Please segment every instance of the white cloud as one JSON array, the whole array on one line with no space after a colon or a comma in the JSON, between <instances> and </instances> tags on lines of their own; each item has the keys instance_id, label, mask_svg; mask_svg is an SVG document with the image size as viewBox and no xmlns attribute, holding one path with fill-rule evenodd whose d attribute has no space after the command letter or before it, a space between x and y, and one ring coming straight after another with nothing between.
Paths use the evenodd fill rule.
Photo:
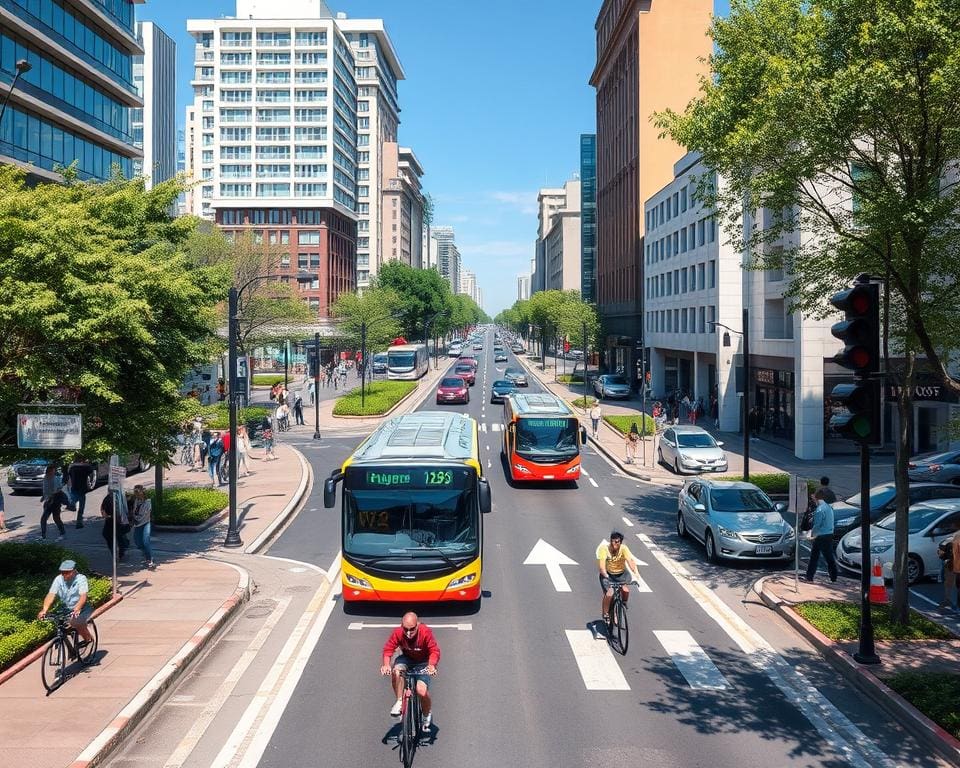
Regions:
<instances>
[{"instance_id":1,"label":"white cloud","mask_svg":"<svg viewBox=\"0 0 960 768\"><path fill-rule=\"evenodd\" d=\"M537 199L537 191L495 191L490 193L490 197L494 200L498 202L513 208L522 214L527 215L535 214L538 212Z\"/></svg>"}]
</instances>

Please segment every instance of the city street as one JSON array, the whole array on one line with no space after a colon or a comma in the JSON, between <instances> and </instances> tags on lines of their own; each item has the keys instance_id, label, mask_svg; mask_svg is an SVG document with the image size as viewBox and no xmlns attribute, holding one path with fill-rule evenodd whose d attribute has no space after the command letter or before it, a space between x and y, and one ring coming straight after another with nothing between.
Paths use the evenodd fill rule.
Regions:
<instances>
[{"instance_id":1,"label":"city street","mask_svg":"<svg viewBox=\"0 0 960 768\"><path fill-rule=\"evenodd\" d=\"M677 540L674 530L675 490L635 482L587 448L579 487L509 487L500 464L500 406L489 404L489 387L504 365L492 365L492 335L487 340L470 406L445 406L467 411L481 422L481 447L493 493L493 512L486 516L482 605L476 614L449 604L422 607L421 618L434 628L443 654L432 688L436 706L433 730L416 755L416 765L491 766L510 756L529 766L590 766L608 763L612 757L675 766L709 765L843 766L939 766L885 713L833 675L817 653L796 638L749 590L755 580L779 567L709 567L699 546ZM305 433L293 433L289 441L308 455L314 474L313 493L266 554L330 572L335 593L298 616L265 609L259 630L247 611L241 636L228 629L189 676L112 760L109 765L383 766L396 759L397 721L387 715L393 699L378 671L381 646L407 605L368 606L346 615L338 598L339 511L322 509L322 480L350 454L356 438L335 438L314 443ZM595 549L614 527L622 531L641 565L642 586L630 597L631 643L625 658L613 653L602 636ZM212 706L194 691L206 674L225 675L252 652L256 660L239 671L233 694L183 755L183 710ZM559 580L543 565L523 565L541 540L576 564L560 566ZM420 409L435 409L431 389Z\"/></svg>"}]
</instances>

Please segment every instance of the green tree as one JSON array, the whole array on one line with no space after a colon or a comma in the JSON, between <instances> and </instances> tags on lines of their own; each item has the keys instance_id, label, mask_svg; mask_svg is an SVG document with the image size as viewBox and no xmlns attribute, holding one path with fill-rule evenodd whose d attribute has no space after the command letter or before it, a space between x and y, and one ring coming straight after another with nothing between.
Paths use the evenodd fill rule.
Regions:
<instances>
[{"instance_id":1,"label":"green tree","mask_svg":"<svg viewBox=\"0 0 960 768\"><path fill-rule=\"evenodd\" d=\"M392 291L398 298L397 313L400 317L401 326L407 339L421 338L427 321L450 307L448 300L450 293L449 285L435 269L416 269L397 261L389 261L381 266L375 281L375 286Z\"/></svg>"},{"instance_id":2,"label":"green tree","mask_svg":"<svg viewBox=\"0 0 960 768\"><path fill-rule=\"evenodd\" d=\"M751 268L784 268L792 279L788 295L797 311L819 316L827 314L825 299L862 272L881 277L888 286L888 379L900 385L898 450L895 466L897 489L894 614L901 623L907 623L907 469L913 428L912 394L921 355L924 368L950 391L960 394L960 383L948 374L956 359L955 329L960 325L960 233L955 165L960 153L957 94L960 82L960 5L946 0L733 0L729 19L715 19L711 32L716 47L699 95L681 116L668 112L658 116L658 125L680 144L703 154L704 161L720 175L715 187L701 180L697 195L722 211L733 243L747 251ZM742 229L743 212L760 215L764 208L769 227ZM800 227L803 237L790 237Z\"/></svg>"},{"instance_id":3,"label":"green tree","mask_svg":"<svg viewBox=\"0 0 960 768\"><path fill-rule=\"evenodd\" d=\"M401 333L401 324L397 319L401 302L398 295L392 290L375 286L368 289L362 294L355 293L341 294L332 306L332 313L339 321L340 334L344 342L356 349L360 349L362 328L365 323L367 351L383 349Z\"/></svg>"},{"instance_id":4,"label":"green tree","mask_svg":"<svg viewBox=\"0 0 960 768\"><path fill-rule=\"evenodd\" d=\"M162 442L180 416L179 386L187 369L208 359L215 347L216 304L227 290L217 270L193 264L183 249L197 222L192 216L173 220L168 213L182 189L176 180L162 183L145 192L142 180L113 179L105 183L78 183L68 173L68 183L29 186L22 171L4 165L0 169L0 408L3 412L0 447L5 462L19 455L13 430L18 403L74 402L81 406L84 431L84 454L99 459L113 452L139 452L154 461L162 458Z\"/></svg>"}]
</instances>

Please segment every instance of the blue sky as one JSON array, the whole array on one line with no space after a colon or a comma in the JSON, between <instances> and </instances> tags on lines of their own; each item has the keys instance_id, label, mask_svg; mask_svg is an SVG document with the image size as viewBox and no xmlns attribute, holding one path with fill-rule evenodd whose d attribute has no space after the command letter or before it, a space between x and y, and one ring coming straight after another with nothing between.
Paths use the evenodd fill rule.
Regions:
<instances>
[{"instance_id":1,"label":"blue sky","mask_svg":"<svg viewBox=\"0 0 960 768\"><path fill-rule=\"evenodd\" d=\"M400 85L401 123L399 141L414 150L425 168L424 187L436 201L436 225L453 225L465 267L476 272L484 297L484 308L492 317L516 299L516 274L528 271L536 236L536 193L541 186L559 186L579 169L579 134L595 130L594 91L587 83L595 60L595 19L602 0L486 0L480 4L461 0L327 0L332 11L345 11L349 16L383 18L407 77ZM182 125L185 105L192 100L189 82L192 70L193 42L186 32L186 18L215 18L236 13L235 0L149 0L138 8L138 18L157 22L178 44L178 125ZM717 0L717 12L725 13L728 0Z\"/></svg>"}]
</instances>

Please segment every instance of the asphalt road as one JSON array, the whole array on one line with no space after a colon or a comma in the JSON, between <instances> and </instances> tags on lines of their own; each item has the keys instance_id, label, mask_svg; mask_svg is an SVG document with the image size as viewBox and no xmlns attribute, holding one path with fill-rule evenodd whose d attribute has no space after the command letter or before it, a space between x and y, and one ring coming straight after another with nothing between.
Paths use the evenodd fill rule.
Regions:
<instances>
[{"instance_id":1,"label":"asphalt road","mask_svg":"<svg viewBox=\"0 0 960 768\"><path fill-rule=\"evenodd\" d=\"M421 618L435 629L443 654L432 688L435 699L434 727L416 755L416 765L484 767L511 761L527 766L560 767L641 764L664 766L758 766L937 765L874 706L836 680L819 658L745 597L749 584L774 566L719 568L706 565L697 544L677 541L673 528L676 493L623 476L589 448L583 458L586 475L576 487L508 486L499 459L499 407L489 404L489 386L506 365L494 366L490 333L470 406L444 406L471 413L481 424L481 447L493 493L493 512L485 517L483 603L476 614L446 604L422 607ZM387 765L396 758L397 723L387 715L393 697L378 673L381 646L407 605L368 606L347 615L339 604L334 606L258 764L264 768L316 765L347 766ZM322 508L322 479L354 449L357 439L335 439L301 445L316 473L313 496L268 553L328 568L339 551L339 512ZM602 638L595 549L614 527L625 532L649 591L634 591L630 599L631 643L627 656L614 655ZM568 557L559 582L541 565L523 565L540 539ZM421 408L436 409L431 395Z\"/></svg>"}]
</instances>

